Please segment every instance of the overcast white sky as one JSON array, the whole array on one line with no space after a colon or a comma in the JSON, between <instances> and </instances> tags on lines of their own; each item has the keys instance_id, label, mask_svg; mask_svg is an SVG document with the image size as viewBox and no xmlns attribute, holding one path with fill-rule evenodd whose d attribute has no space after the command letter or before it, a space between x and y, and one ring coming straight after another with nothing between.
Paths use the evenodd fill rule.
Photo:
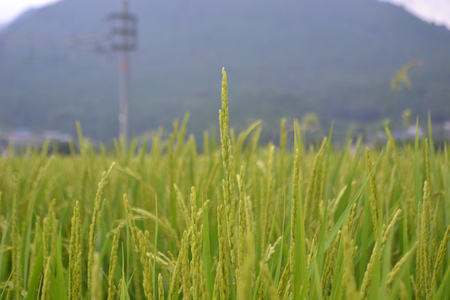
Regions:
<instances>
[{"instance_id":1,"label":"overcast white sky","mask_svg":"<svg viewBox=\"0 0 450 300\"><path fill-rule=\"evenodd\" d=\"M384 1L391 2L405 6L408 10L424 19L441 24L445 24L450 30L450 0L381 0ZM25 10L31 7L35 7L59 1L57 0L0 0L0 24L4 24L9 22L12 20Z\"/></svg>"},{"instance_id":2,"label":"overcast white sky","mask_svg":"<svg viewBox=\"0 0 450 300\"><path fill-rule=\"evenodd\" d=\"M52 3L58 0L0 0L0 24L2 24L10 22L25 10L32 7L37 7Z\"/></svg>"},{"instance_id":3,"label":"overcast white sky","mask_svg":"<svg viewBox=\"0 0 450 300\"><path fill-rule=\"evenodd\" d=\"M382 0L386 2L391 2L405 7L409 11L425 20L433 22L439 24L445 24L450 30L450 0Z\"/></svg>"}]
</instances>

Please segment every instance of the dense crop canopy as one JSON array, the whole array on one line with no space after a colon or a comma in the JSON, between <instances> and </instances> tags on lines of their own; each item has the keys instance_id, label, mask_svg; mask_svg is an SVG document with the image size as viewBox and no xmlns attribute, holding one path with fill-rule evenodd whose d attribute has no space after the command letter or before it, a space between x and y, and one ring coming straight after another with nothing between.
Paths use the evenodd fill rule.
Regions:
<instances>
[{"instance_id":1,"label":"dense crop canopy","mask_svg":"<svg viewBox=\"0 0 450 300\"><path fill-rule=\"evenodd\" d=\"M117 142L115 154L97 153L90 144L80 138L80 153L65 157L50 153L45 146L41 151L29 149L19 155L12 150L0 160L0 299L304 299L441 299L450 294L450 264L448 246L450 238L450 169L447 148L435 150L431 136L412 145L398 146L387 129L388 140L383 150L363 148L360 140L355 144L349 141L339 150L331 145L332 133L321 144L305 146L299 124L295 122L291 133L286 131L286 121L282 120L279 145L258 145L259 123L237 136L228 126L228 88L224 71L220 117L220 149L206 132L201 155L193 137L185 138L187 119L180 125L175 121L173 133L165 141L160 133L153 135L149 150L145 144L138 150L134 141L129 147Z\"/></svg>"}]
</instances>

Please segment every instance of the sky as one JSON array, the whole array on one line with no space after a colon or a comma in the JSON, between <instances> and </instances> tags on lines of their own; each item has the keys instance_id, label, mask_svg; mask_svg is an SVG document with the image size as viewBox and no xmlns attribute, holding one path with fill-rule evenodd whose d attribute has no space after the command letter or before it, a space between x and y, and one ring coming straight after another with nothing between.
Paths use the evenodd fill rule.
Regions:
<instances>
[{"instance_id":1,"label":"sky","mask_svg":"<svg viewBox=\"0 0 450 300\"><path fill-rule=\"evenodd\" d=\"M56 2L58 0L0 0L0 24L8 23L19 15L26 10L33 7L38 7Z\"/></svg>"},{"instance_id":2,"label":"sky","mask_svg":"<svg viewBox=\"0 0 450 300\"><path fill-rule=\"evenodd\" d=\"M407 10L421 18L427 21L435 23L441 25L446 25L446 27L450 29L450 0L382 0L386 2L391 2L403 6Z\"/></svg>"},{"instance_id":3,"label":"sky","mask_svg":"<svg viewBox=\"0 0 450 300\"><path fill-rule=\"evenodd\" d=\"M446 25L450 30L450 0L383 0L381 1L391 2L403 6L412 13L420 17L425 20L439 24ZM11 21L27 9L57 2L59 0L0 0L0 25L4 25Z\"/></svg>"}]
</instances>

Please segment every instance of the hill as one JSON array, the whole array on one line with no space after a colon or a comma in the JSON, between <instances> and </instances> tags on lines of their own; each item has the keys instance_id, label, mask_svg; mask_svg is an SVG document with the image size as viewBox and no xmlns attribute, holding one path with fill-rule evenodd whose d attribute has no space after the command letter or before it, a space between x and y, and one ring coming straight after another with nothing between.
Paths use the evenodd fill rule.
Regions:
<instances>
[{"instance_id":1,"label":"hill","mask_svg":"<svg viewBox=\"0 0 450 300\"><path fill-rule=\"evenodd\" d=\"M307 112L318 112L325 127L334 119L338 122L371 122L379 119L385 102L390 99L389 82L401 66L412 60L423 60L423 66L410 71L412 88L399 91L395 96L391 114L397 118L405 107L411 108L414 114L425 115L429 109L435 122L450 118L450 107L446 104L450 99L450 32L444 28L425 23L396 6L371 0L318 0L314 1L284 0L231 0L227 1L197 0L131 1L131 9L139 17L139 47L131 62L132 101L130 105L130 130L135 135L162 125L168 127L175 118L182 117L185 111L191 111L190 130L197 132L215 127L220 101L220 69L225 66L229 75L231 123L244 127L261 118L268 136L276 132L280 117L300 118ZM43 8L30 11L1 32L0 65L0 124L3 128L30 127L37 130L56 129L73 133L75 120L80 120L87 136L102 139L114 137L117 131L118 97L118 59L116 55L95 53L93 45L108 31L104 16L117 9L116 3L108 0L66 0Z\"/></svg>"}]
</instances>

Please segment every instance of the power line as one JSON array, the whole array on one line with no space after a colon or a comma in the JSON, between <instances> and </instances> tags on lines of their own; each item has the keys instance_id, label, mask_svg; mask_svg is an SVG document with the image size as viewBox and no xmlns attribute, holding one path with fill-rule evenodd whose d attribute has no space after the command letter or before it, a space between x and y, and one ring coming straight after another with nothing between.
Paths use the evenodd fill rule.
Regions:
<instances>
[{"instance_id":1,"label":"power line","mask_svg":"<svg viewBox=\"0 0 450 300\"><path fill-rule=\"evenodd\" d=\"M129 12L128 2L127 0L123 0L121 12L114 12L109 14L107 18L109 25L109 32L104 46L101 44L96 45L97 51L102 53L110 51L115 52L119 52L121 55L121 59L119 67L120 72L119 81L119 137L122 137L126 145L127 142L128 128L129 87L129 72L130 68L129 61L129 52L136 50L137 46L137 17Z\"/></svg>"}]
</instances>

